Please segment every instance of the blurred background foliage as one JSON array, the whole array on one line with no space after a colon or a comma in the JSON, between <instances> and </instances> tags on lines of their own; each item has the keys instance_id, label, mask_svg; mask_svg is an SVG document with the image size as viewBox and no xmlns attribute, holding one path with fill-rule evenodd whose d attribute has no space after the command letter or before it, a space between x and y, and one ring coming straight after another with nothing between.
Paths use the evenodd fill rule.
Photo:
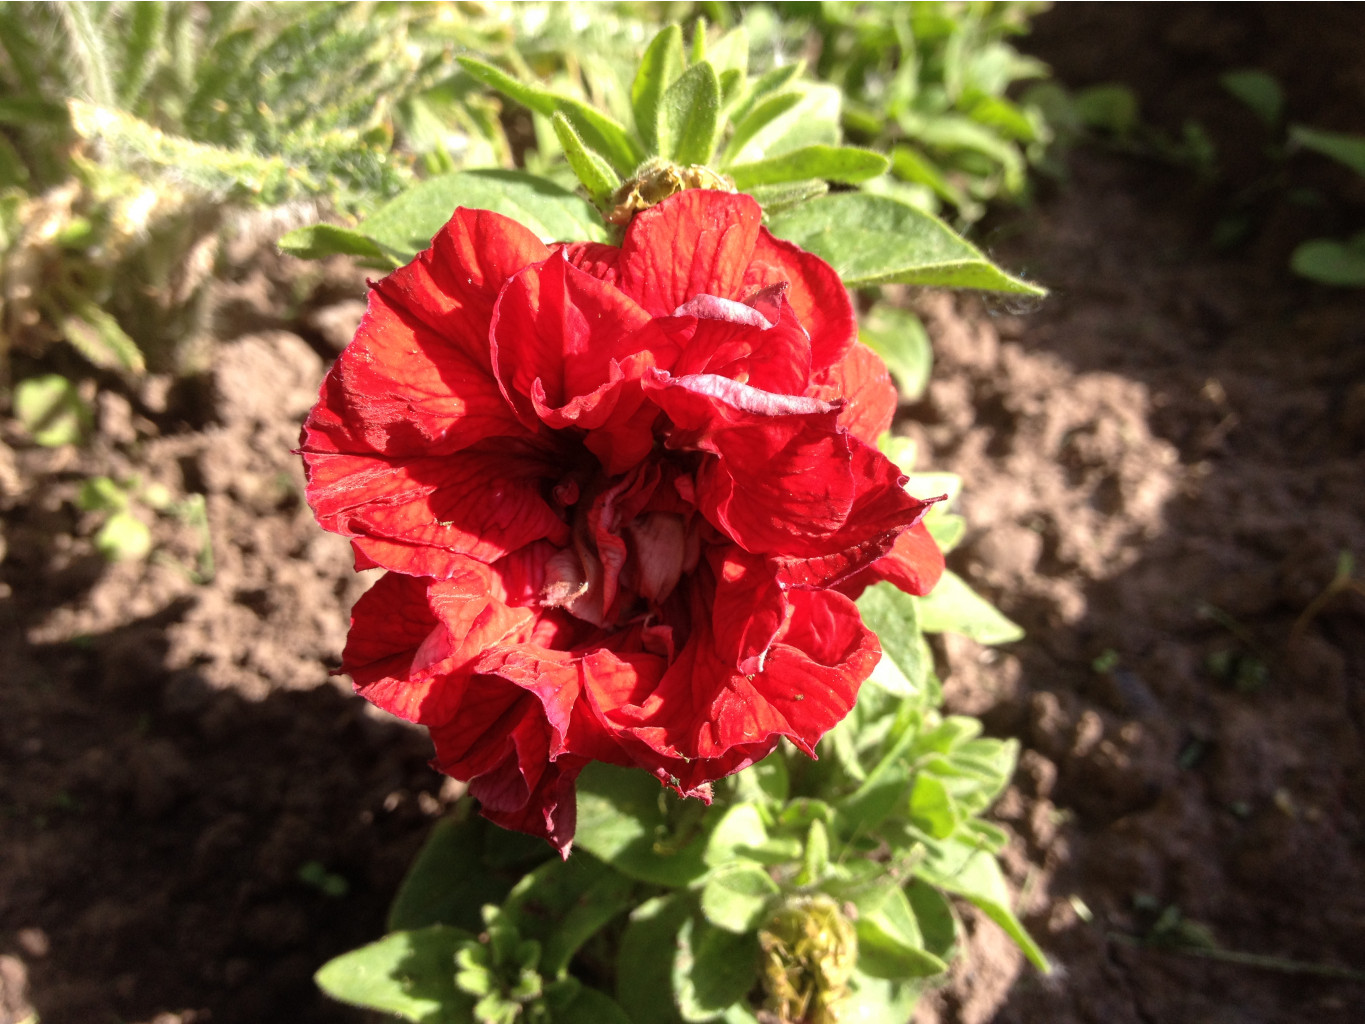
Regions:
<instances>
[{"instance_id":1,"label":"blurred background foliage","mask_svg":"<svg viewBox=\"0 0 1365 1024\"><path fill-rule=\"evenodd\" d=\"M979 218L992 200L1017 200L1026 193L1028 161L1038 157L1050 136L1038 109L1010 99L1016 84L1046 73L1009 43L1045 5L1034 3L602 3L163 3L0 2L0 388L7 389L12 351L39 356L53 343L66 342L98 370L119 375L196 372L205 357L190 341L204 331L205 290L232 239L251 239L323 217L349 224L419 180L460 169L520 167L572 188L577 184L551 118L497 98L457 57L468 55L630 123L634 69L659 25L671 19L686 24L695 63L698 44L721 73L801 79L808 102L785 119L797 124L833 95L846 138L890 157L890 172L863 186L945 215L961 229Z\"/></svg>"}]
</instances>

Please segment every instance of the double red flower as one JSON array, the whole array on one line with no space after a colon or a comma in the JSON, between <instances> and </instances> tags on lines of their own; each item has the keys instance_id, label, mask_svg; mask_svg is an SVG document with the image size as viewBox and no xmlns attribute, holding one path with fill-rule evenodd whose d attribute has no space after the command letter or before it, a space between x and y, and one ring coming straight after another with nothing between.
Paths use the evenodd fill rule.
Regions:
<instances>
[{"instance_id":1,"label":"double red flower","mask_svg":"<svg viewBox=\"0 0 1365 1024\"><path fill-rule=\"evenodd\" d=\"M525 228L499 214L461 208L416 260L374 285L358 334L331 370L302 432L310 502L321 525L351 539L358 567L391 570L356 604L342 668L377 706L430 728L439 769L468 783L490 820L546 838L565 853L575 828L574 779L589 759L643 767L683 794L709 797L709 783L765 757L784 735L806 753L848 711L881 652L850 597L883 578L912 593L927 592L942 571L942 556L919 521L928 504L905 493L902 473L871 445L893 416L897 396L881 360L858 342L849 296L831 267L761 228L759 206L747 196L687 190L636 216L619 248L590 242L547 247Z\"/></svg>"}]
</instances>

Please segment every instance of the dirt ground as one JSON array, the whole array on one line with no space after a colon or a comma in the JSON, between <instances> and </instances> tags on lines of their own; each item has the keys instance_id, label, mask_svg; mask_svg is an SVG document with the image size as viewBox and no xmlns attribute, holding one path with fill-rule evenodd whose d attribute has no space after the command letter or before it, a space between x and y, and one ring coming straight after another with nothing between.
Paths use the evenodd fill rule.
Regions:
<instances>
[{"instance_id":1,"label":"dirt ground","mask_svg":"<svg viewBox=\"0 0 1365 1024\"><path fill-rule=\"evenodd\" d=\"M1365 963L1365 590L1320 600L1344 551L1365 559L1365 296L1298 282L1285 266L1296 241L1365 227L1352 180L1301 156L1288 168L1328 198L1314 208L1291 204L1283 187L1263 188L1265 143L1253 119L1217 89L1216 74L1231 67L1266 66L1285 82L1291 117L1329 128L1365 130L1361 30L1332 10L1305 20L1279 7L1064 5L1042 19L1029 45L1071 86L1123 78L1140 89L1151 125L1175 131L1191 116L1205 123L1221 157L1218 177L1132 153L1074 150L1068 180L1044 188L1030 211L997 217L979 238L998 260L1054 289L1037 308L929 293L911 296L934 336L936 367L928 395L901 415L928 465L964 474L969 537L949 562L1028 630L1028 639L997 652L950 638L938 650L951 706L1024 743L1019 775L994 814L1016 837L1006 861L1024 917L1059 968L1046 979L1030 970L993 927L969 916L970 942L951 983L921 1004L919 1023L1264 1024L1365 1020L1365 983L1323 974ZM430 823L449 802L421 734L372 713L327 671L338 662L350 605L369 582L352 574L347 546L312 523L292 446L322 374L358 317L364 281L346 265L301 269L267 254L230 269L217 294L218 358L203 379L101 386L95 438L83 449L39 449L8 419L0 430L0 1024L38 1010L46 1024L345 1022L363 1018L316 995L310 974L330 956L379 936L388 901ZM99 516L76 509L80 481L94 474L162 484L176 501L204 495L208 533L188 515L142 509L157 542L150 560L108 565L92 547ZM1209 238L1231 211L1251 225L1235 247L1215 250ZM1206 945L1274 959L1278 968L1196 955Z\"/></svg>"}]
</instances>

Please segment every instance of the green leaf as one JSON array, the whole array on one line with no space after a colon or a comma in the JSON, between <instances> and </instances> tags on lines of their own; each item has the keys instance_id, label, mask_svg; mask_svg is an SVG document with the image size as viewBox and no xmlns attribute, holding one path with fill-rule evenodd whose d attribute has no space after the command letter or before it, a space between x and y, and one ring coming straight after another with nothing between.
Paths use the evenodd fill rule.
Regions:
<instances>
[{"instance_id":1,"label":"green leaf","mask_svg":"<svg viewBox=\"0 0 1365 1024\"><path fill-rule=\"evenodd\" d=\"M903 889L912 908L926 949L944 961L950 961L956 956L957 924L948 900L939 890L921 880L913 880Z\"/></svg>"},{"instance_id":2,"label":"green leaf","mask_svg":"<svg viewBox=\"0 0 1365 1024\"><path fill-rule=\"evenodd\" d=\"M904 593L890 583L882 582L868 588L857 600L859 613L864 623L879 636L885 659L899 670L896 674L883 673L873 678L879 685L900 697L922 700L926 691L926 681L929 665L920 641L919 609L914 598Z\"/></svg>"},{"instance_id":3,"label":"green leaf","mask_svg":"<svg viewBox=\"0 0 1365 1024\"><path fill-rule=\"evenodd\" d=\"M360 257L366 261L390 270L401 265L394 255L369 236L359 231L328 224L314 224L294 229L279 239L278 246L283 253L302 259L323 259L335 255L348 255Z\"/></svg>"},{"instance_id":4,"label":"green leaf","mask_svg":"<svg viewBox=\"0 0 1365 1024\"><path fill-rule=\"evenodd\" d=\"M1263 71L1252 69L1227 72L1218 79L1224 88L1248 107L1269 127L1274 128L1279 122L1284 108L1284 95L1281 86L1273 76Z\"/></svg>"},{"instance_id":5,"label":"green leaf","mask_svg":"<svg viewBox=\"0 0 1365 1024\"><path fill-rule=\"evenodd\" d=\"M114 562L142 560L149 554L153 543L150 529L130 511L124 510L111 515L93 537L96 550L108 561Z\"/></svg>"},{"instance_id":6,"label":"green leaf","mask_svg":"<svg viewBox=\"0 0 1365 1024\"><path fill-rule=\"evenodd\" d=\"M948 513L930 516L926 516L924 521L927 529L939 547L945 554L954 550L960 543L966 532L966 519L960 515Z\"/></svg>"},{"instance_id":7,"label":"green leaf","mask_svg":"<svg viewBox=\"0 0 1365 1024\"><path fill-rule=\"evenodd\" d=\"M450 218L457 206L491 210L516 220L545 242L570 240L607 241L607 234L601 217L590 203L566 190L537 176L515 171L486 169L460 172L427 179L377 210L360 226L363 232L407 262L430 244L430 240Z\"/></svg>"},{"instance_id":8,"label":"green leaf","mask_svg":"<svg viewBox=\"0 0 1365 1024\"><path fill-rule=\"evenodd\" d=\"M14 387L13 408L14 416L38 444L46 448L80 443L93 424L93 415L73 382L57 374L50 374L24 379Z\"/></svg>"},{"instance_id":9,"label":"green leaf","mask_svg":"<svg viewBox=\"0 0 1365 1024\"><path fill-rule=\"evenodd\" d=\"M648 151L659 152L660 106L665 91L682 75L685 65L682 30L677 24L670 24L655 36L644 53L631 89L632 106L637 130Z\"/></svg>"},{"instance_id":10,"label":"green leaf","mask_svg":"<svg viewBox=\"0 0 1365 1024\"><path fill-rule=\"evenodd\" d=\"M520 82L493 66L469 57L456 57L460 65L474 78L537 113L549 118L558 112L563 114L588 146L603 155L621 176L629 176L643 159L643 153L619 123L582 101L533 85Z\"/></svg>"},{"instance_id":11,"label":"green leaf","mask_svg":"<svg viewBox=\"0 0 1365 1024\"><path fill-rule=\"evenodd\" d=\"M903 400L916 401L925 393L931 373L933 358L931 342L922 321L914 313L884 304L879 304L863 319L860 330L860 340L874 350L883 360L895 379Z\"/></svg>"},{"instance_id":12,"label":"green leaf","mask_svg":"<svg viewBox=\"0 0 1365 1024\"><path fill-rule=\"evenodd\" d=\"M873 151L851 147L813 145L755 162L732 165L728 170L739 190L746 191L756 185L785 183L808 179L819 179L848 184L857 184L884 173L890 165L887 158Z\"/></svg>"},{"instance_id":13,"label":"green leaf","mask_svg":"<svg viewBox=\"0 0 1365 1024\"><path fill-rule=\"evenodd\" d=\"M944 839L954 832L961 820L955 804L942 780L927 772L922 771L916 774L910 797L909 810L911 821L919 828L935 838Z\"/></svg>"},{"instance_id":14,"label":"green leaf","mask_svg":"<svg viewBox=\"0 0 1365 1024\"><path fill-rule=\"evenodd\" d=\"M400 931L329 961L315 975L315 983L328 995L341 1002L394 1015L419 1024L467 1024L471 1019L473 1000L454 986L454 956L457 945L474 937L468 932L443 925L414 931Z\"/></svg>"},{"instance_id":15,"label":"green leaf","mask_svg":"<svg viewBox=\"0 0 1365 1024\"><path fill-rule=\"evenodd\" d=\"M823 821L817 818L810 822L804 847L801 871L798 875L796 884L802 886L818 884L828 874L830 866L830 844L828 831Z\"/></svg>"},{"instance_id":16,"label":"green leaf","mask_svg":"<svg viewBox=\"0 0 1365 1024\"><path fill-rule=\"evenodd\" d=\"M673 962L678 949L679 930L692 913L692 902L684 893L674 893L648 900L634 911L619 943L616 970L617 998L634 1024L677 1024L681 1020L672 995Z\"/></svg>"},{"instance_id":17,"label":"green leaf","mask_svg":"<svg viewBox=\"0 0 1365 1024\"><path fill-rule=\"evenodd\" d=\"M659 152L665 158L681 164L708 164L713 154L719 128L720 88L715 70L708 62L702 62L689 69L663 93L660 103L658 132Z\"/></svg>"},{"instance_id":18,"label":"green leaf","mask_svg":"<svg viewBox=\"0 0 1365 1024\"><path fill-rule=\"evenodd\" d=\"M503 905L503 914L513 919L523 939L534 939L541 944L540 973L550 979L566 969L575 952L610 920L633 904L634 883L588 853L581 851L566 861L553 858L522 879L512 890Z\"/></svg>"},{"instance_id":19,"label":"green leaf","mask_svg":"<svg viewBox=\"0 0 1365 1024\"><path fill-rule=\"evenodd\" d=\"M923 983L895 981L873 977L860 970L855 970L851 983L852 994L841 1008L841 1020L863 1024L903 1024L914 1016L914 1009L922 989Z\"/></svg>"},{"instance_id":20,"label":"green leaf","mask_svg":"<svg viewBox=\"0 0 1365 1024\"><path fill-rule=\"evenodd\" d=\"M689 917L682 924L677 937L677 948L672 971L673 991L683 1020L694 1022L709 1021L721 1015L729 1007L743 998L756 982L759 949L755 933L739 935L713 926L703 919Z\"/></svg>"},{"instance_id":21,"label":"green leaf","mask_svg":"<svg viewBox=\"0 0 1365 1024\"><path fill-rule=\"evenodd\" d=\"M775 185L754 186L748 193L763 207L765 215L771 216L819 196L826 194L829 190L828 183L820 179L809 180Z\"/></svg>"},{"instance_id":22,"label":"green leaf","mask_svg":"<svg viewBox=\"0 0 1365 1024\"><path fill-rule=\"evenodd\" d=\"M871 976L894 980L932 976L947 971L947 963L926 950L913 909L901 887L888 886L880 904L870 911L860 913L856 926L859 950L858 969Z\"/></svg>"},{"instance_id":23,"label":"green leaf","mask_svg":"<svg viewBox=\"0 0 1365 1024\"><path fill-rule=\"evenodd\" d=\"M729 807L713 829L705 847L704 860L706 865L714 867L726 864L763 846L769 836L762 815L756 804L742 803Z\"/></svg>"},{"instance_id":24,"label":"green leaf","mask_svg":"<svg viewBox=\"0 0 1365 1024\"><path fill-rule=\"evenodd\" d=\"M409 930L435 924L456 925L476 931L482 930L481 908L484 904L501 902L511 887L513 879L507 873L490 870L486 853L489 835L503 831L474 815L462 821L447 817L437 822L401 884L389 912L388 927L391 931Z\"/></svg>"},{"instance_id":25,"label":"green leaf","mask_svg":"<svg viewBox=\"0 0 1365 1024\"><path fill-rule=\"evenodd\" d=\"M623 1008L603 992L587 986L581 986L572 1000L564 1007L555 1009L552 1016L553 1024L634 1024Z\"/></svg>"},{"instance_id":26,"label":"green leaf","mask_svg":"<svg viewBox=\"0 0 1365 1024\"><path fill-rule=\"evenodd\" d=\"M621 180L606 161L594 152L586 148L568 120L560 113L556 112L552 119L552 125L572 169L596 205L603 208L621 184Z\"/></svg>"},{"instance_id":27,"label":"green leaf","mask_svg":"<svg viewBox=\"0 0 1365 1024\"><path fill-rule=\"evenodd\" d=\"M967 636L983 644L1001 644L1020 640L1024 635L1023 630L1006 617L987 601L970 589L962 579L950 570L945 572L930 594L917 599L920 625L924 632L952 632Z\"/></svg>"},{"instance_id":28,"label":"green leaf","mask_svg":"<svg viewBox=\"0 0 1365 1024\"><path fill-rule=\"evenodd\" d=\"M1006 932L1030 961L1042 972L1049 973L1051 968L1043 952L1028 934L1010 908L1008 890L998 862L990 853L955 841L927 842L928 856L915 873L921 878L942 889L963 897L974 904Z\"/></svg>"},{"instance_id":29,"label":"green leaf","mask_svg":"<svg viewBox=\"0 0 1365 1024\"><path fill-rule=\"evenodd\" d=\"M665 886L683 886L704 873L705 834L700 827L705 807L698 801L686 801L661 788L657 780L642 771L594 763L585 768L578 780L578 817L575 843L630 877Z\"/></svg>"},{"instance_id":30,"label":"green leaf","mask_svg":"<svg viewBox=\"0 0 1365 1024\"><path fill-rule=\"evenodd\" d=\"M742 123L754 109L758 103L773 94L781 91L803 72L803 62L779 65L766 72L753 81L743 99L739 102L731 113L731 123L737 125Z\"/></svg>"},{"instance_id":31,"label":"green leaf","mask_svg":"<svg viewBox=\"0 0 1365 1024\"><path fill-rule=\"evenodd\" d=\"M1289 144L1313 151L1336 160L1352 169L1358 174L1365 176L1365 136L1352 133L1327 132L1301 125L1293 125L1289 132Z\"/></svg>"},{"instance_id":32,"label":"green leaf","mask_svg":"<svg viewBox=\"0 0 1365 1024\"><path fill-rule=\"evenodd\" d=\"M89 299L81 299L76 302L74 310L61 316L60 325L65 338L92 364L102 369L142 374L146 369L143 355L136 343L122 328L114 317Z\"/></svg>"},{"instance_id":33,"label":"green leaf","mask_svg":"<svg viewBox=\"0 0 1365 1024\"><path fill-rule=\"evenodd\" d=\"M796 89L770 94L753 105L751 109L734 119L732 133L725 150L722 166L729 164L733 159L759 131L800 104L804 94Z\"/></svg>"},{"instance_id":34,"label":"green leaf","mask_svg":"<svg viewBox=\"0 0 1365 1024\"><path fill-rule=\"evenodd\" d=\"M1046 291L1012 276L993 265L982 253L929 214L890 198L854 192L828 194L770 218L769 230L830 262L846 284L852 287L891 282L987 290L1041 296Z\"/></svg>"},{"instance_id":35,"label":"green leaf","mask_svg":"<svg viewBox=\"0 0 1365 1024\"><path fill-rule=\"evenodd\" d=\"M1139 106L1136 94L1128 86L1117 84L1102 84L1079 90L1072 98L1072 108L1079 120L1087 127L1109 132L1119 137L1127 136L1137 128L1139 123Z\"/></svg>"},{"instance_id":36,"label":"green leaf","mask_svg":"<svg viewBox=\"0 0 1365 1024\"><path fill-rule=\"evenodd\" d=\"M780 890L764 868L756 862L741 859L718 869L709 875L701 895L701 909L707 920L716 927L740 934L756 929L763 919L771 900Z\"/></svg>"},{"instance_id":37,"label":"green leaf","mask_svg":"<svg viewBox=\"0 0 1365 1024\"><path fill-rule=\"evenodd\" d=\"M812 145L837 146L840 141L839 117L841 94L837 87L825 84L802 83L787 93L779 93L759 103L744 121L739 124L726 148L724 165L751 163ZM797 100L784 108L771 106L782 97L795 93Z\"/></svg>"},{"instance_id":38,"label":"green leaf","mask_svg":"<svg viewBox=\"0 0 1365 1024\"><path fill-rule=\"evenodd\" d=\"M1324 284L1343 287L1365 287L1365 245L1360 244L1365 236L1360 236L1350 242L1344 243L1327 239L1315 239L1301 244L1292 253L1290 265L1294 272L1300 276Z\"/></svg>"}]
</instances>

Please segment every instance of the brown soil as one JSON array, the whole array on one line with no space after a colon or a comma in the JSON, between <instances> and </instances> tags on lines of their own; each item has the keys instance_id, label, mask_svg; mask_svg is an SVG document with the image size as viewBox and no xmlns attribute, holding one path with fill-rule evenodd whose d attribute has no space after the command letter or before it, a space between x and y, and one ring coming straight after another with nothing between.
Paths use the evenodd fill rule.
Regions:
<instances>
[{"instance_id":1,"label":"brown soil","mask_svg":"<svg viewBox=\"0 0 1365 1024\"><path fill-rule=\"evenodd\" d=\"M1274 1022L1365 1019L1365 985L1159 950L1150 940L1209 937L1222 949L1365 971L1365 596L1343 592L1305 618L1345 550L1365 559L1365 298L1296 282L1284 268L1289 248L1334 210L1299 219L1274 192L1256 200L1254 231L1240 249L1218 255L1206 243L1226 196L1179 168L1089 151L1073 154L1070 180L997 235L992 254L1055 289L1041 308L1024 312L936 294L915 299L935 339L937 365L928 396L902 416L930 464L964 474L969 537L950 562L1029 631L1027 640L999 652L950 638L940 649L951 706L1024 743L1019 776L995 812L1016 837L1006 862L1028 922L1059 967L1046 979L1030 971L992 926L969 916L968 956L919 1012L921 1022ZM39 1010L45 1022L317 1022L361 1019L315 994L310 975L327 958L380 935L387 903L430 822L449 801L421 734L372 713L326 670L337 663L351 603L368 582L351 574L347 546L312 523L292 446L321 374L357 316L363 281L346 267L298 268L267 255L229 270L218 290L215 366L202 380L101 386L96 435L84 449L38 449L11 420L0 425L0 1023ZM1346 30L1324 18L1316 36L1275 31L1279 8L1063 7L1041 22L1034 46L1070 82L1125 77L1154 89L1153 119L1200 111L1214 133L1242 115L1207 84L1223 68L1261 63L1282 75L1299 119L1313 118L1312 96L1332 96L1320 125L1350 129L1342 82L1325 71ZM182 516L142 509L157 542L150 560L109 565L93 551L99 515L76 510L79 482L92 475L132 477L206 500L214 566L208 579L201 530ZM1257 158L1230 146L1228 174L1254 179ZM344 895L304 880L320 869L345 881Z\"/></svg>"}]
</instances>

